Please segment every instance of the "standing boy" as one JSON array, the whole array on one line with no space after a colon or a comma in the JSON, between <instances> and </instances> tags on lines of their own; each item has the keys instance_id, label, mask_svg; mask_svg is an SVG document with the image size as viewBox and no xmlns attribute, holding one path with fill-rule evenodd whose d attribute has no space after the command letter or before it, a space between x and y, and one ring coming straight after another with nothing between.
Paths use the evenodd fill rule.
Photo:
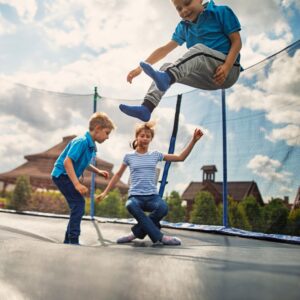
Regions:
<instances>
[{"instance_id":1,"label":"standing boy","mask_svg":"<svg viewBox=\"0 0 300 300\"><path fill-rule=\"evenodd\" d=\"M89 131L86 132L84 136L77 137L71 140L55 162L51 175L53 181L64 196L70 209L70 217L65 236L64 243L69 244L79 244L80 226L81 221L84 214L85 202L83 195L88 192L88 188L81 183L79 179L87 167L93 172L106 178L110 177L108 172L97 168L90 164L92 158L96 156L96 147L95 142L102 143L109 138L109 135L115 127L113 123L105 113L97 112L92 115L89 121Z\"/></svg>"},{"instance_id":2,"label":"standing boy","mask_svg":"<svg viewBox=\"0 0 300 300\"><path fill-rule=\"evenodd\" d=\"M239 21L231 9L227 6L216 6L212 0L207 3L203 4L203 0L172 0L175 7L182 20L177 26L171 40L166 44L156 49L145 61L140 63L140 66L131 71L127 76L127 81L132 83L133 78L139 75L143 71L154 80L147 93L141 106L129 106L121 104L120 107L121 111L128 115L139 119L146 122L150 119L152 111L159 103L164 94L172 84L176 82L200 89L209 90L223 89L231 87L237 80L239 76L241 68L239 63L240 59L241 40L239 32L241 28ZM153 69L151 65L159 61L178 46L183 44L184 42L189 50L180 58L174 63L167 63L163 65L159 71Z\"/></svg>"}]
</instances>

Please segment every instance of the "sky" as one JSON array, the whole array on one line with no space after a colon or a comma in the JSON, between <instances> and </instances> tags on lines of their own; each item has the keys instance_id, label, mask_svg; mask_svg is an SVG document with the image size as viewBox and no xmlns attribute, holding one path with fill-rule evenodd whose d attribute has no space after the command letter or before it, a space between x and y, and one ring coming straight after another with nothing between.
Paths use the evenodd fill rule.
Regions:
<instances>
[{"instance_id":1,"label":"sky","mask_svg":"<svg viewBox=\"0 0 300 300\"><path fill-rule=\"evenodd\" d=\"M109 140L102 145L99 152L102 158L119 165L125 152L129 151L128 143L132 139L135 122L120 114L117 107L121 100L134 104L136 99L142 99L151 81L143 73L130 84L126 82L127 73L133 69L155 49L169 41L180 19L170 0L88 0L84 1L74 0L0 0L0 138L0 172L8 171L25 162L24 155L42 152L61 141L62 137L71 134L81 134L86 131L88 117L93 112L92 96L95 85L103 99L100 109L108 112L118 127ZM276 60L261 70L246 73L228 93L227 104L229 116L240 118L241 114L263 113L265 123L258 125L258 133L248 124L236 128L228 126L229 150L237 149L237 143L251 132L251 142L257 146L254 151L248 150L243 172L236 172L239 168L231 163L230 176L233 180L262 180L262 191L265 198L288 195L293 201L300 178L289 160L269 155L272 149L285 149L283 153L299 151L300 117L299 101L300 51L296 51L280 61ZM245 69L299 40L300 32L300 2L296 0L285 0L243 1L233 0L221 1L215 0L216 5L229 5L238 17L242 26L241 34L243 45L241 52L241 63ZM173 186L181 192L190 180L202 180L200 169L202 164L218 164L218 179L222 181L221 174L222 160L216 156L207 156L216 145L217 136L205 118L199 117L199 111L220 108L219 96L198 91L186 86L176 84L166 94L167 98L154 115L157 120L157 139L153 141L153 147L166 152L173 119L174 95L187 92L181 119L181 125L177 146L179 150L186 145L195 127L200 125L205 132L205 139L196 146L195 153L207 153L199 158L196 154L182 167L177 167L171 176L182 174ZM186 48L182 45L156 65L174 60L185 52ZM278 182L276 190L264 188L271 182ZM192 97L199 97L200 107L196 109ZM195 168L194 163L198 158L199 163ZM218 148L221 140L218 135Z\"/></svg>"}]
</instances>

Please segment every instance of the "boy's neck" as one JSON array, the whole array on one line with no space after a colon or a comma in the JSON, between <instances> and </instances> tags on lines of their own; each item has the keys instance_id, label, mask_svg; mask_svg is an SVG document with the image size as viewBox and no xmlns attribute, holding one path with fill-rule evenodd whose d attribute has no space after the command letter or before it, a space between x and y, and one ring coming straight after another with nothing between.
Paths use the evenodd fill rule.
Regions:
<instances>
[{"instance_id":1,"label":"boy's neck","mask_svg":"<svg viewBox=\"0 0 300 300\"><path fill-rule=\"evenodd\" d=\"M90 135L93 141L95 142L94 131L89 130Z\"/></svg>"}]
</instances>

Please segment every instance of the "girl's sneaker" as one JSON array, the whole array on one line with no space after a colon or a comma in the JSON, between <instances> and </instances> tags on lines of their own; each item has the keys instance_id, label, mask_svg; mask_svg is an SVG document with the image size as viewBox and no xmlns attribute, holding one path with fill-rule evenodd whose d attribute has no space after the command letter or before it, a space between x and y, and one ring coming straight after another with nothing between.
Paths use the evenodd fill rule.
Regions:
<instances>
[{"instance_id":1,"label":"girl's sneaker","mask_svg":"<svg viewBox=\"0 0 300 300\"><path fill-rule=\"evenodd\" d=\"M125 236L118 239L117 240L116 242L119 244L124 243L128 243L134 240L135 239L136 239L135 235L134 234L130 234L130 235Z\"/></svg>"},{"instance_id":2,"label":"girl's sneaker","mask_svg":"<svg viewBox=\"0 0 300 300\"><path fill-rule=\"evenodd\" d=\"M179 238L165 235L163 235L161 242L165 245L181 245L181 240Z\"/></svg>"}]
</instances>

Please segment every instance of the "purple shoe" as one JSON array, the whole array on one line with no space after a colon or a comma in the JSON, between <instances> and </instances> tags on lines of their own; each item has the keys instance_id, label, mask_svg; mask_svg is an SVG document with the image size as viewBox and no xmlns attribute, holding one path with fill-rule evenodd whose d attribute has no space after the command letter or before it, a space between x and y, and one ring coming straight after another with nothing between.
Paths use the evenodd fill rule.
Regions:
<instances>
[{"instance_id":1,"label":"purple shoe","mask_svg":"<svg viewBox=\"0 0 300 300\"><path fill-rule=\"evenodd\" d=\"M135 239L137 238L132 234L130 234L130 235L119 238L118 238L116 242L119 244L125 243L129 243Z\"/></svg>"},{"instance_id":2,"label":"purple shoe","mask_svg":"<svg viewBox=\"0 0 300 300\"><path fill-rule=\"evenodd\" d=\"M163 245L181 245L181 241L180 239L176 237L168 236L164 235L162 238L161 243L162 241Z\"/></svg>"}]
</instances>

